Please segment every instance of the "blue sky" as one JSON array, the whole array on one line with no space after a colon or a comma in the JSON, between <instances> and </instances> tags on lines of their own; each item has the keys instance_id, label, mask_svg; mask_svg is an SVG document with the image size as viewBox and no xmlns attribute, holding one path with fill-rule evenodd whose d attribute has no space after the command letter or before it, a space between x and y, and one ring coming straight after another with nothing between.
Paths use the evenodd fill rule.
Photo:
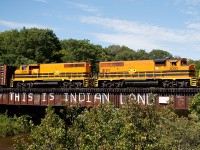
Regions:
<instances>
[{"instance_id":1,"label":"blue sky","mask_svg":"<svg viewBox=\"0 0 200 150\"><path fill-rule=\"evenodd\" d=\"M56 35L60 40L73 38L74 39L81 40L85 39L90 40L91 43L101 45L104 47L111 45L124 45L134 50L143 49L149 52L153 49L160 49L165 50L176 56L184 57L196 60L200 60L200 0L83 0L6 0L2 0L0 7L0 32L13 29L31 28L33 27L46 29L47 28L52 29Z\"/></svg>"}]
</instances>

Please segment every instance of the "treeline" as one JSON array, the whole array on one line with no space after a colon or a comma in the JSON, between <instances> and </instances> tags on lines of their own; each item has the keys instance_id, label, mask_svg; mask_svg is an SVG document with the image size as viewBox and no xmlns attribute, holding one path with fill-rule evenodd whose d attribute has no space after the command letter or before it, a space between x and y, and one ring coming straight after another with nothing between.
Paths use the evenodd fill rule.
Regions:
<instances>
[{"instance_id":1,"label":"treeline","mask_svg":"<svg viewBox=\"0 0 200 150\"><path fill-rule=\"evenodd\" d=\"M174 56L168 52L160 49L155 49L148 53L144 49L134 50L129 48L125 46L113 45L107 46L109 47L104 48L100 45L91 44L89 40L81 40L71 39L59 40L53 31L49 29L40 29L34 28L28 29L24 28L20 30L11 30L3 32L0 32L0 64L6 64L18 66L22 64L39 63L67 62L86 61L91 62L94 66L100 61L123 60L142 60L147 59L170 58L177 58L180 56ZM194 62L200 66L199 60Z\"/></svg>"}]
</instances>

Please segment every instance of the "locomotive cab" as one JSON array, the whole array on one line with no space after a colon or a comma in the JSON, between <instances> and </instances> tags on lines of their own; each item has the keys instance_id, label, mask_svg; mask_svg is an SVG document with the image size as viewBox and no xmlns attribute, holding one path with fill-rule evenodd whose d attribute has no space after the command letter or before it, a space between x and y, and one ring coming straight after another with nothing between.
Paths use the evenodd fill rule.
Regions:
<instances>
[{"instance_id":1,"label":"locomotive cab","mask_svg":"<svg viewBox=\"0 0 200 150\"><path fill-rule=\"evenodd\" d=\"M26 74L29 69L28 65L21 65L20 67L16 69L15 74L19 74L24 73Z\"/></svg>"},{"instance_id":2,"label":"locomotive cab","mask_svg":"<svg viewBox=\"0 0 200 150\"><path fill-rule=\"evenodd\" d=\"M31 75L39 72L39 64L31 64L27 65L22 65L19 67L20 68L15 71L15 75L19 74L23 74L23 75L27 74Z\"/></svg>"}]
</instances>

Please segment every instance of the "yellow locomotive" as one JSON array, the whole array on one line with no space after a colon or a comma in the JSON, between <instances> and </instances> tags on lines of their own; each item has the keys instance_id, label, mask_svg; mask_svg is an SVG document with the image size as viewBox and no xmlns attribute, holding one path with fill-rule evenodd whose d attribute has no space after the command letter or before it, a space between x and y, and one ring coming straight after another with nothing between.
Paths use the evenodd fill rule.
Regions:
<instances>
[{"instance_id":1,"label":"yellow locomotive","mask_svg":"<svg viewBox=\"0 0 200 150\"><path fill-rule=\"evenodd\" d=\"M196 71L195 70L195 66L194 64L188 65L187 63L187 59L185 58L181 58L183 59L171 60L166 59L146 60L124 61L99 62L99 75L95 82L95 87L151 87L162 87L166 88L171 87L194 87L199 86L199 77Z\"/></svg>"},{"instance_id":2,"label":"yellow locomotive","mask_svg":"<svg viewBox=\"0 0 200 150\"><path fill-rule=\"evenodd\" d=\"M62 63L40 64L35 64L21 65L18 69L8 66L4 65L0 65L0 86L5 87L27 88L38 87L57 87L68 88L95 87L112 88L116 87L120 88L133 87L156 87L173 88L182 87L180 88L189 87L197 87L200 85L199 74L196 70L194 64L188 65L188 62L186 58L179 59L175 59L171 60L167 59L145 60L121 61L100 62L98 75L92 76L92 68L91 63L87 62Z\"/></svg>"},{"instance_id":3,"label":"yellow locomotive","mask_svg":"<svg viewBox=\"0 0 200 150\"><path fill-rule=\"evenodd\" d=\"M91 71L91 67L90 63L86 62L78 62L74 63L62 63L42 64L37 64L21 65L14 73L11 84L11 87L24 88L39 87L37 86L60 87L68 88L71 87L71 88L88 87L89 85L90 75Z\"/></svg>"}]
</instances>

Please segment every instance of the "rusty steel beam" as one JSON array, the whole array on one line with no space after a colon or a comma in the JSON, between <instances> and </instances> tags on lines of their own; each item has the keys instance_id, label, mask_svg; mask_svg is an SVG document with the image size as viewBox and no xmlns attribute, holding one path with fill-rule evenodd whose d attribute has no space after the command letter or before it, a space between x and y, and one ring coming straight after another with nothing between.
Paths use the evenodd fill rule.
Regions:
<instances>
[{"instance_id":1,"label":"rusty steel beam","mask_svg":"<svg viewBox=\"0 0 200 150\"><path fill-rule=\"evenodd\" d=\"M200 90L199 88L173 88L169 89L157 88L130 88L126 89L114 88L112 89L108 88L104 89L94 88L67 89L59 89L55 88L43 89L15 89L10 88L8 89L0 89L0 105L20 105L41 106L45 106L49 105L56 106L63 106L67 103L74 105L78 104L83 107L91 107L96 106L100 104L106 104L112 102L116 107L120 107L125 104L128 99L132 99L144 104L145 105L149 104L149 96L153 94L156 99L157 105L160 106L166 105L168 100L170 99L174 101L174 107L177 109L188 109L188 101L193 98L195 94L199 92Z\"/></svg>"}]
</instances>

